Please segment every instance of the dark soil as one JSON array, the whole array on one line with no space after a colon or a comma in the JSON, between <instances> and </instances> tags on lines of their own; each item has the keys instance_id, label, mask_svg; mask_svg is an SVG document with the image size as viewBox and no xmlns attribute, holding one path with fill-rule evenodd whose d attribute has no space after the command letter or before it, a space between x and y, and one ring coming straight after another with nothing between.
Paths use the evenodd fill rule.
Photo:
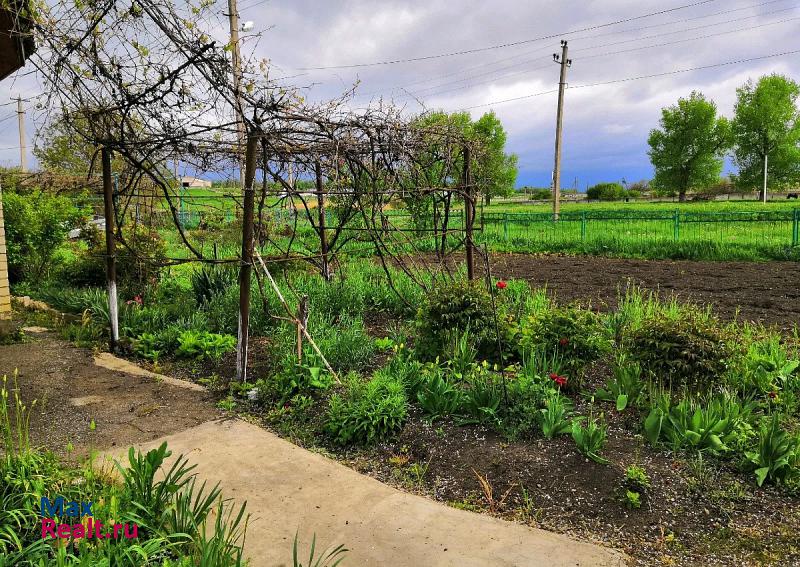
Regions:
<instances>
[{"instance_id":1,"label":"dark soil","mask_svg":"<svg viewBox=\"0 0 800 567\"><path fill-rule=\"evenodd\" d=\"M713 307L715 313L723 318L753 321L788 329L800 323L800 262L714 262L616 259L595 257L543 256L519 254L492 254L492 274L499 278L526 280L534 286L547 286L561 303L576 300L589 300L601 306L615 307L619 290L623 291L629 282L650 290L676 295L682 299Z\"/></svg>"},{"instance_id":2,"label":"dark soil","mask_svg":"<svg viewBox=\"0 0 800 567\"><path fill-rule=\"evenodd\" d=\"M47 448L60 455L80 458L91 451L130 446L183 430L219 416L209 394L159 382L152 378L112 371L94 364L92 351L74 346L51 333L27 335L26 342L0 347L0 375L7 375L12 388L14 370L18 370L18 383L22 400L31 409L30 430L32 445ZM68 455L67 448L70 443L75 449Z\"/></svg>"},{"instance_id":3,"label":"dark soil","mask_svg":"<svg viewBox=\"0 0 800 567\"><path fill-rule=\"evenodd\" d=\"M347 455L344 460L360 472L461 508L494 513L501 517L623 549L640 565L800 565L800 500L776 488L757 489L747 476L736 471L729 465L707 461L700 475L684 456L655 452L625 426L628 416L609 415L609 440L602 454L612 462L608 465L597 464L579 454L569 434L552 440L538 439L510 441L481 426L459 426L447 421L430 424L414 414L395 442ZM624 502L623 471L633 463L644 468L653 483L643 496L641 509L630 509ZM493 505L482 490L477 474L486 478L492 487Z\"/></svg>"}]
</instances>

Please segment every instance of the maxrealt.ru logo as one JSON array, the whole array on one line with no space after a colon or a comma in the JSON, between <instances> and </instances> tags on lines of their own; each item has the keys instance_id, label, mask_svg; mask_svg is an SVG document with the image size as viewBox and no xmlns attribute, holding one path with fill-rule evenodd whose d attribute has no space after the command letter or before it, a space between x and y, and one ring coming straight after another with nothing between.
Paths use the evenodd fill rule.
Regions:
<instances>
[{"instance_id":1,"label":"maxrealt.ru logo","mask_svg":"<svg viewBox=\"0 0 800 567\"><path fill-rule=\"evenodd\" d=\"M134 524L114 524L104 530L104 524L94 519L92 508L93 503L88 501L67 501L64 497L60 496L51 501L46 497L41 497L40 512L42 517L41 530L41 536L44 540L48 537L64 539L80 539L84 538L109 539L116 539L123 537L130 539L138 538L138 526ZM66 518L74 518L76 523L57 522L56 519L64 519Z\"/></svg>"}]
</instances>

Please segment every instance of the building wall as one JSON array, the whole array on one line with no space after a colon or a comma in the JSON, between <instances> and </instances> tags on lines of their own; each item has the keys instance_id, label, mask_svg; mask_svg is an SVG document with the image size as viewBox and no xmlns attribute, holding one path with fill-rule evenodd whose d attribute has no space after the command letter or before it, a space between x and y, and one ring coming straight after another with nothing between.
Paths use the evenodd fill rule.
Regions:
<instances>
[{"instance_id":1,"label":"building wall","mask_svg":"<svg viewBox=\"0 0 800 567\"><path fill-rule=\"evenodd\" d=\"M11 317L11 298L9 286L7 258L7 252L2 202L2 191L0 188L0 331L2 331L2 327L7 324Z\"/></svg>"}]
</instances>

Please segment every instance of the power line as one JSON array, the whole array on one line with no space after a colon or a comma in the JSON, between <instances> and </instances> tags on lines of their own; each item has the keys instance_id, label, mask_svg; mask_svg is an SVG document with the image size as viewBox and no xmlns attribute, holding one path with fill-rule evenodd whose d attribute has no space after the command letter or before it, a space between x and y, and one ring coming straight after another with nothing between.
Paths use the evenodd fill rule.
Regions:
<instances>
[{"instance_id":1,"label":"power line","mask_svg":"<svg viewBox=\"0 0 800 567\"><path fill-rule=\"evenodd\" d=\"M786 1L788 0L771 0L732 9L719 11L713 13L634 28L619 30L608 33L574 37L569 38L570 41L599 38L690 22L733 13ZM460 75L465 72L526 57L538 51L549 50L549 47L528 50L522 53L467 67L458 71L414 81L400 85L396 85L386 90L377 90L364 93L356 93L357 97L375 96L384 92L391 92L415 85ZM719 25L747 20L757 17L762 17L795 9L794 4L793 6L765 13L710 24L693 28L682 29L678 31L652 35L619 42L610 43L578 49L578 51L636 41L640 41ZM534 61L539 58L534 58L504 66L499 69L508 69ZM460 79L443 83L437 86L427 87L420 90L425 90L462 82L467 79ZM496 70L492 69L473 76L473 78L493 73ZM698 38L692 38L684 41L691 41ZM415 91L411 94L416 94L421 91ZM488 82L483 80L480 84ZM520 74L516 72L512 75Z\"/></svg>"},{"instance_id":2,"label":"power line","mask_svg":"<svg viewBox=\"0 0 800 567\"><path fill-rule=\"evenodd\" d=\"M645 79L654 78L684 73L694 71L721 67L750 62L763 60L771 58L800 53L800 49L795 50L755 57L702 66L680 69L659 73L624 78L581 85L568 86L567 89L575 89L588 88ZM461 108L460 110L467 110L527 99L554 93L557 89L539 92L501 100L489 102Z\"/></svg>"},{"instance_id":3,"label":"power line","mask_svg":"<svg viewBox=\"0 0 800 567\"><path fill-rule=\"evenodd\" d=\"M447 82L399 96L398 98L421 97L430 97L470 88L480 85L550 67L550 65L542 66L531 69L527 68L498 76L485 80L471 83L458 87L432 92L424 92L452 84L462 83L471 79L527 64L540 59L536 58L496 69L454 81ZM591 59L643 50L689 42L772 26L794 21L800 19L799 17L790 18L742 28L667 42L642 46L610 52L584 56L583 59ZM617 42L576 50L577 51L584 51L617 44L625 42ZM650 39L664 35L672 35L671 34L659 34L639 39Z\"/></svg>"},{"instance_id":4,"label":"power line","mask_svg":"<svg viewBox=\"0 0 800 567\"><path fill-rule=\"evenodd\" d=\"M306 71L357 68L430 60L506 48L559 37L568 34L577 33L599 29L681 10L710 3L717 0L701 0L696 2L658 11L605 23L529 39L483 47L411 58L407 58L365 63L348 64L313 67L301 67L297 70Z\"/></svg>"}]
</instances>

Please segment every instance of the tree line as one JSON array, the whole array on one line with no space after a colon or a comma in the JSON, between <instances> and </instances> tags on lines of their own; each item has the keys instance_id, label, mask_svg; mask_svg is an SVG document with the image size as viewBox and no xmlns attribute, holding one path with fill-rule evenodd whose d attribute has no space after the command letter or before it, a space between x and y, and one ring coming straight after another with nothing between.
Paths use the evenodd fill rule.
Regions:
<instances>
[{"instance_id":1,"label":"tree line","mask_svg":"<svg viewBox=\"0 0 800 567\"><path fill-rule=\"evenodd\" d=\"M650 187L657 190L677 192L681 201L685 201L688 191L705 189L719 182L725 158L730 155L739 171L731 180L739 188L760 189L762 199L769 187L790 187L800 181L800 114L797 104L800 88L797 82L777 73L760 77L756 83L750 80L737 89L737 98L732 119L719 115L716 104L699 92L692 92L688 98L681 98L675 105L663 108L659 127L651 131L648 139L650 159L656 173Z\"/></svg>"}]
</instances>

